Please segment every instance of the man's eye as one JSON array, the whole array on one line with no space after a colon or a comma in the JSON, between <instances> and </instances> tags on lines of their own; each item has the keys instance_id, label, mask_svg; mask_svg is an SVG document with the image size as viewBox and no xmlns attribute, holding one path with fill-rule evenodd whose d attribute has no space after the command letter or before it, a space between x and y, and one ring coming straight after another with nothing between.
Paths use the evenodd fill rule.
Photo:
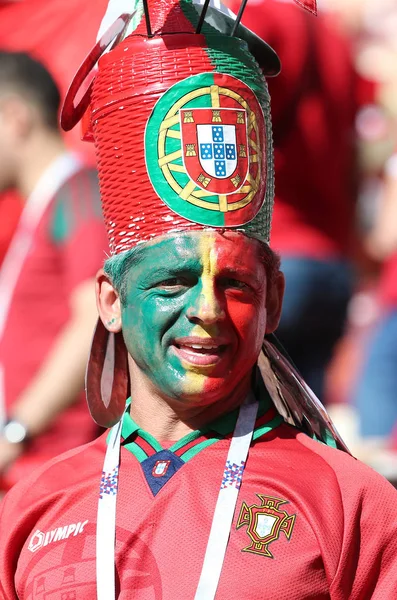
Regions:
<instances>
[{"instance_id":1,"label":"man's eye","mask_svg":"<svg viewBox=\"0 0 397 600\"><path fill-rule=\"evenodd\" d=\"M249 286L244 282L243 281L232 278L225 278L223 281L223 285L225 288L229 288L243 290L248 290Z\"/></svg>"},{"instance_id":2,"label":"man's eye","mask_svg":"<svg viewBox=\"0 0 397 600\"><path fill-rule=\"evenodd\" d=\"M157 284L157 287L164 288L172 288L183 287L188 285L186 280L184 278L178 277L172 277L174 278L170 278L163 280Z\"/></svg>"}]
</instances>

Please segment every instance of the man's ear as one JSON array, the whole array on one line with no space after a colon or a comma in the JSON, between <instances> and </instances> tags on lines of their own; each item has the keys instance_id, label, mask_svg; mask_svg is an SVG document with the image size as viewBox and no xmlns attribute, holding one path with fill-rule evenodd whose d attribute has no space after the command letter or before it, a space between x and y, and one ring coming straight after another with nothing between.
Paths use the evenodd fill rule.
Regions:
<instances>
[{"instance_id":1,"label":"man's ear","mask_svg":"<svg viewBox=\"0 0 397 600\"><path fill-rule=\"evenodd\" d=\"M103 269L100 269L96 275L96 299L99 315L104 325L108 331L115 333L120 332L122 327L121 316L121 304L119 296L112 284L109 278L105 273Z\"/></svg>"},{"instance_id":2,"label":"man's ear","mask_svg":"<svg viewBox=\"0 0 397 600\"><path fill-rule=\"evenodd\" d=\"M281 315L282 305L285 287L285 279L284 274L279 270L271 283L270 281L267 291L266 305L267 313L266 334L272 333L277 329Z\"/></svg>"}]
</instances>

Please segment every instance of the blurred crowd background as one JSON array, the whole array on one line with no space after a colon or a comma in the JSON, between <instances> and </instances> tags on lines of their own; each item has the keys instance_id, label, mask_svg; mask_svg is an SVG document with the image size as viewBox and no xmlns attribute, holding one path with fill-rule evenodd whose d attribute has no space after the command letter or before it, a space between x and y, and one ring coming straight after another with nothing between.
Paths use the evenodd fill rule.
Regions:
<instances>
[{"instance_id":1,"label":"blurred crowd background","mask_svg":"<svg viewBox=\"0 0 397 600\"><path fill-rule=\"evenodd\" d=\"M276 49L284 66L280 77L269 80L274 126L276 197L271 246L280 253L287 283L284 311L277 335L306 380L327 407L351 452L397 483L397 0L318 0L319 14L317 19L287 0L249 0L242 21ZM10 418L26 423L31 439L15 445L0 434L0 490L6 490L26 472L54 454L88 440L97 434L84 405L83 388L84 369L95 318L93 277L107 254L107 243L100 219L99 197L92 144L81 142L79 126L66 135L45 120L43 113L60 110L52 84L37 64L20 57L13 62L9 56L24 52L47 68L63 97L80 63L92 48L108 0L0 0L0 431ZM236 12L240 2L229 0L228 5ZM15 82L25 77L28 87ZM41 97L52 98L45 106Z\"/></svg>"}]
</instances>

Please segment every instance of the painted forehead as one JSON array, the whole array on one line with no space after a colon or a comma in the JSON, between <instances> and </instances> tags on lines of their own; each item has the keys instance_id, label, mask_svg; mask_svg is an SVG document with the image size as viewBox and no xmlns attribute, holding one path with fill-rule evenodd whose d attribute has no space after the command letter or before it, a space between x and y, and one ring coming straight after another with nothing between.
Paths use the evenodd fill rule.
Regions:
<instances>
[{"instance_id":1,"label":"painted forehead","mask_svg":"<svg viewBox=\"0 0 397 600\"><path fill-rule=\"evenodd\" d=\"M133 262L136 266L141 265L146 270L155 270L160 266L166 266L172 269L182 268L190 265L195 266L210 262L216 270L224 269L232 271L239 268L250 269L254 272L258 271L262 262L262 252L261 243L242 234L231 232L220 233L216 232L192 232L163 238L140 247L134 251Z\"/></svg>"}]
</instances>

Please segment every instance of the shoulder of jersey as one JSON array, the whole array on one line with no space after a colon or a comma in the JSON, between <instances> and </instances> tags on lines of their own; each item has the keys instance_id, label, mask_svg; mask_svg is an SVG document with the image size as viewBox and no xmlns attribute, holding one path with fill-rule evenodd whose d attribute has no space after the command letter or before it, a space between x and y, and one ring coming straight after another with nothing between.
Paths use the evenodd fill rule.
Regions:
<instances>
[{"instance_id":1,"label":"shoulder of jersey","mask_svg":"<svg viewBox=\"0 0 397 600\"><path fill-rule=\"evenodd\" d=\"M35 501L44 498L48 495L63 492L69 487L80 482L89 481L92 476L97 478L99 483L100 474L102 470L103 460L106 449L106 437L109 432L106 432L91 442L68 451L48 461L32 471L29 476L15 484L5 497L8 504L23 503L24 498L28 498L28 504L32 505Z\"/></svg>"}]
</instances>

